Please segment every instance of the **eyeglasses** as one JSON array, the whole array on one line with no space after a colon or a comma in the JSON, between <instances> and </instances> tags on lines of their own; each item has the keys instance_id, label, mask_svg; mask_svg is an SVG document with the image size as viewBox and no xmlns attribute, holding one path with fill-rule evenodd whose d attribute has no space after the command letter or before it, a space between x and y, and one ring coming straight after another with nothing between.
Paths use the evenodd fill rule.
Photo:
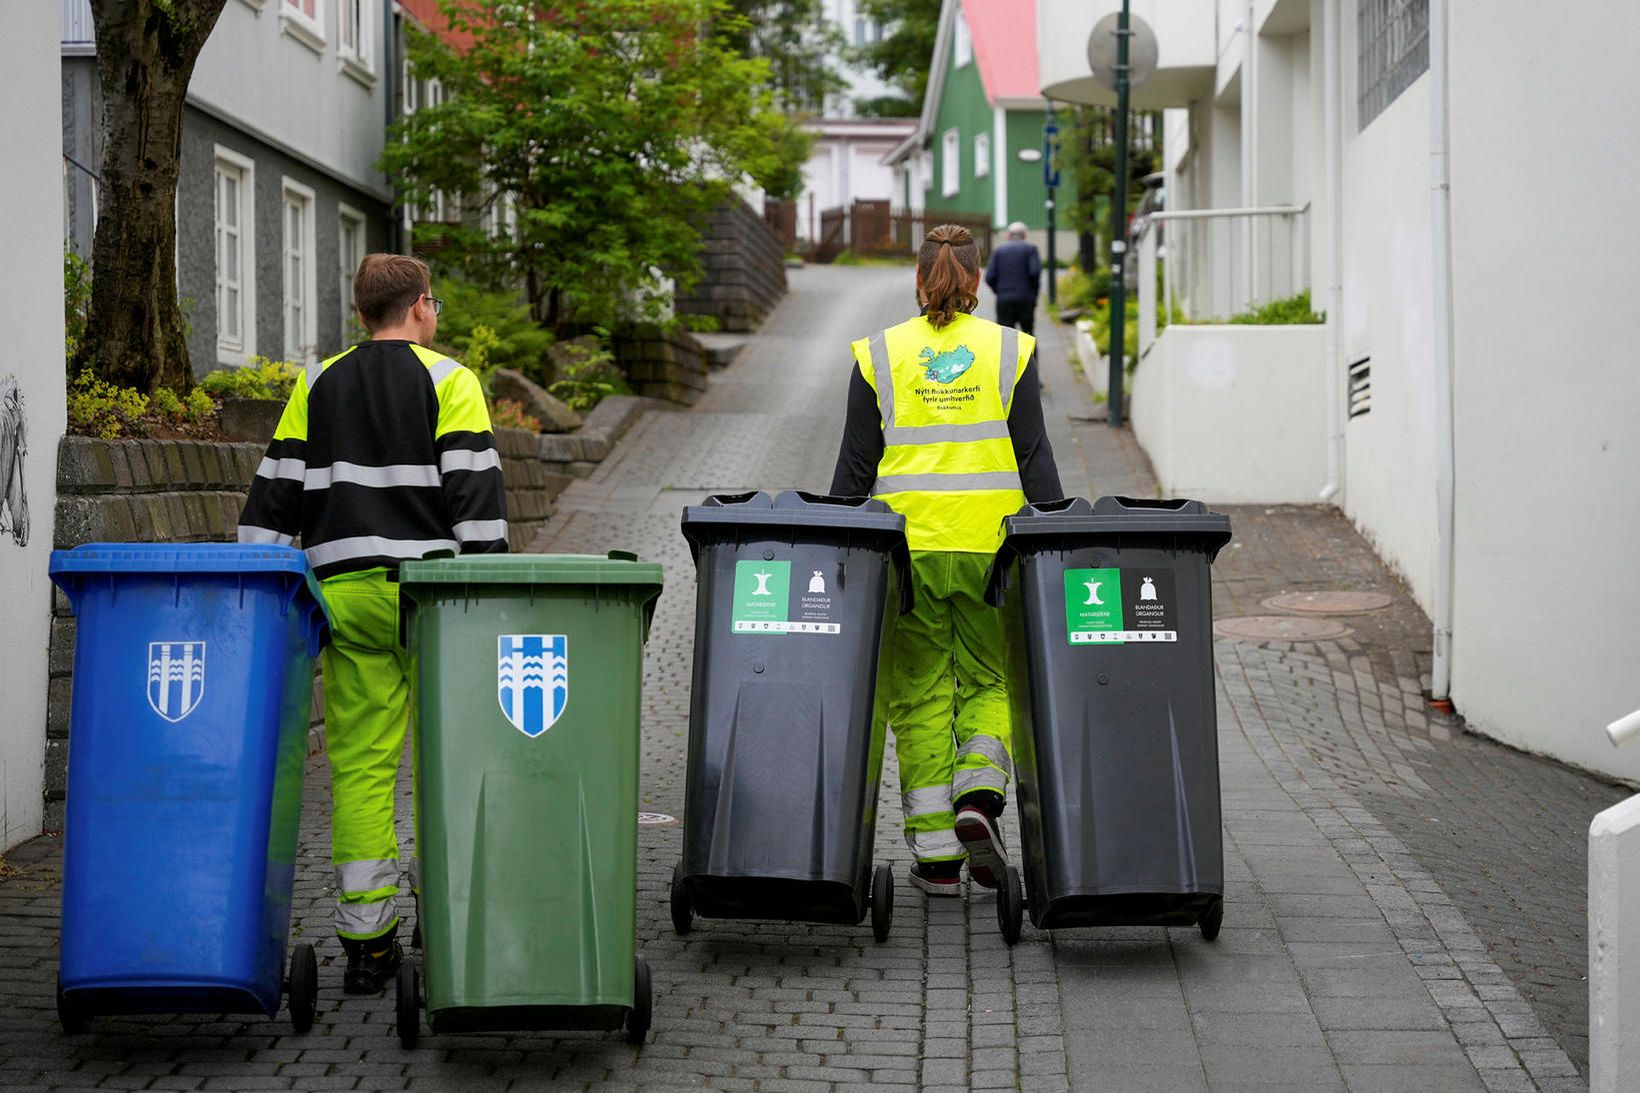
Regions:
<instances>
[{"instance_id":1,"label":"eyeglasses","mask_svg":"<svg viewBox=\"0 0 1640 1093\"><path fill-rule=\"evenodd\" d=\"M441 315L443 305L443 301L428 294L423 294L423 298L427 299L433 306L435 317Z\"/></svg>"}]
</instances>

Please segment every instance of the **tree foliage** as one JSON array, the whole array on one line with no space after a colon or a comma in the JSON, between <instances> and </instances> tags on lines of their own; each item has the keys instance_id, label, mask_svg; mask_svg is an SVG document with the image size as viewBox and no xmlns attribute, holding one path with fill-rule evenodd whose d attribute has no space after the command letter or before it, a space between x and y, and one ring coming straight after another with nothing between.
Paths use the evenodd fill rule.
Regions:
<instances>
[{"instance_id":1,"label":"tree foliage","mask_svg":"<svg viewBox=\"0 0 1640 1093\"><path fill-rule=\"evenodd\" d=\"M1063 206L1067 225L1083 237L1082 264L1090 268L1098 263L1090 261L1099 240L1110 238L1110 211L1114 190L1116 164L1115 111L1107 107L1077 106L1063 119L1060 141L1060 167L1070 184L1061 192L1070 199ZM1133 114L1129 123L1130 143L1127 194L1129 213L1135 208L1145 192L1141 179L1159 169L1160 158L1158 149L1139 140L1138 114ZM1153 117L1153 132L1160 133L1160 115Z\"/></svg>"},{"instance_id":2,"label":"tree foliage","mask_svg":"<svg viewBox=\"0 0 1640 1093\"><path fill-rule=\"evenodd\" d=\"M885 28L881 40L857 48L858 59L905 93L906 99L881 98L861 101L857 106L863 114L879 116L914 116L920 111L926 90L942 4L941 0L859 0L859 11Z\"/></svg>"},{"instance_id":3,"label":"tree foliage","mask_svg":"<svg viewBox=\"0 0 1640 1093\"><path fill-rule=\"evenodd\" d=\"M506 0L440 0L452 29L471 38L458 54L428 35L412 35L406 48L417 78L441 80L447 97L441 104L412 113L397 123L383 155L383 168L399 180L401 201L421 204L439 192L460 202L461 223L433 226L444 247L439 256L486 284L522 281L536 317L557 329L655 317L665 300L651 291L661 270L686 287L700 278L700 230L710 210L730 194L733 182L746 176L777 194L791 185L794 121L774 107L767 61L743 57L734 43L747 25L723 0L568 0L545 8ZM496 202L505 200L516 208L516 239L490 231L486 223Z\"/></svg>"},{"instance_id":4,"label":"tree foliage","mask_svg":"<svg viewBox=\"0 0 1640 1093\"><path fill-rule=\"evenodd\" d=\"M744 57L765 59L769 66L769 85L778 106L789 115L824 113L826 99L846 88L847 83L829 62L842 49L843 35L827 17L821 0L729 0L730 8L745 21L740 29L727 32L726 37Z\"/></svg>"}]
</instances>

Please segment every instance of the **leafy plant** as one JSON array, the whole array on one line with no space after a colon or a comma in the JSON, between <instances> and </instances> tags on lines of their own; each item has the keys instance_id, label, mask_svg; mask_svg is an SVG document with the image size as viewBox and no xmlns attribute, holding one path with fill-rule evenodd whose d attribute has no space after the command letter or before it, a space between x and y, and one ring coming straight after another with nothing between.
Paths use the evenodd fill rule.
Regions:
<instances>
[{"instance_id":1,"label":"leafy plant","mask_svg":"<svg viewBox=\"0 0 1640 1093\"><path fill-rule=\"evenodd\" d=\"M65 355L70 361L77 352L85 336L91 297L91 269L89 263L71 250L64 253Z\"/></svg>"},{"instance_id":2,"label":"leafy plant","mask_svg":"<svg viewBox=\"0 0 1640 1093\"><path fill-rule=\"evenodd\" d=\"M516 400L498 399L490 402L490 415L493 428L519 428L539 433L542 426L540 421L526 412L523 403Z\"/></svg>"},{"instance_id":3,"label":"leafy plant","mask_svg":"<svg viewBox=\"0 0 1640 1093\"><path fill-rule=\"evenodd\" d=\"M217 411L217 404L205 391L196 386L185 398L179 397L175 391L169 388L158 388L150 399L150 407L173 422L197 424L206 420Z\"/></svg>"},{"instance_id":4,"label":"leafy plant","mask_svg":"<svg viewBox=\"0 0 1640 1093\"><path fill-rule=\"evenodd\" d=\"M532 318L530 308L515 290L494 290L467 279L452 277L439 279L438 294L445 304L439 323L439 342L450 354L485 379L494 368L511 368L540 383L552 379L546 355L555 338Z\"/></svg>"},{"instance_id":5,"label":"leafy plant","mask_svg":"<svg viewBox=\"0 0 1640 1093\"><path fill-rule=\"evenodd\" d=\"M560 366L560 378L549 387L549 393L580 413L586 413L609 395L632 393L607 347L600 341L594 349L580 342L565 342L558 349L566 361Z\"/></svg>"},{"instance_id":6,"label":"leafy plant","mask_svg":"<svg viewBox=\"0 0 1640 1093\"><path fill-rule=\"evenodd\" d=\"M288 398L302 370L300 366L291 361L278 361L259 356L243 367L234 369L217 369L206 375L198 385L207 393L218 398L232 397L268 400L283 400Z\"/></svg>"},{"instance_id":7,"label":"leafy plant","mask_svg":"<svg viewBox=\"0 0 1640 1093\"><path fill-rule=\"evenodd\" d=\"M1231 324L1244 325L1300 325L1325 323L1325 315L1312 310L1310 292L1306 290L1291 297L1275 300L1261 306L1247 310L1226 320Z\"/></svg>"},{"instance_id":8,"label":"leafy plant","mask_svg":"<svg viewBox=\"0 0 1640 1093\"><path fill-rule=\"evenodd\" d=\"M77 435L88 435L108 439L142 431L140 420L149 410L149 397L132 388L118 386L100 379L88 369L81 372L67 388L67 413L70 430Z\"/></svg>"}]
</instances>

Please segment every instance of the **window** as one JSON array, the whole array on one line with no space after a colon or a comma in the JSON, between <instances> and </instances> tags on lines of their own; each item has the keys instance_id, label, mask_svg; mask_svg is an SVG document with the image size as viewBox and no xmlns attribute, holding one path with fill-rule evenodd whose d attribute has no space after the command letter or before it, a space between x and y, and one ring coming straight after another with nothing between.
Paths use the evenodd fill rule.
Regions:
<instances>
[{"instance_id":1,"label":"window","mask_svg":"<svg viewBox=\"0 0 1640 1093\"><path fill-rule=\"evenodd\" d=\"M956 16L954 52L954 66L960 68L972 62L973 58L973 44L970 32L964 16L959 10Z\"/></svg>"},{"instance_id":2,"label":"window","mask_svg":"<svg viewBox=\"0 0 1640 1093\"><path fill-rule=\"evenodd\" d=\"M323 0L283 0L280 9L280 21L282 30L317 51L322 52L325 46Z\"/></svg>"},{"instance_id":3,"label":"window","mask_svg":"<svg viewBox=\"0 0 1640 1093\"><path fill-rule=\"evenodd\" d=\"M862 14L856 14L853 23L853 44L858 48L881 40L881 27L874 19Z\"/></svg>"},{"instance_id":4,"label":"window","mask_svg":"<svg viewBox=\"0 0 1640 1093\"><path fill-rule=\"evenodd\" d=\"M516 239L517 225L516 198L512 192L505 192L497 196L491 203L488 212L488 233L495 238Z\"/></svg>"},{"instance_id":5,"label":"window","mask_svg":"<svg viewBox=\"0 0 1640 1093\"><path fill-rule=\"evenodd\" d=\"M366 222L363 214L345 205L339 205L339 258L341 330L341 344L346 345L353 339L353 293L355 273L367 250Z\"/></svg>"},{"instance_id":6,"label":"window","mask_svg":"<svg viewBox=\"0 0 1640 1093\"><path fill-rule=\"evenodd\" d=\"M314 191L287 178L283 182L283 211L282 310L284 330L284 355L286 359L305 363L316 359L317 326L316 315Z\"/></svg>"},{"instance_id":7,"label":"window","mask_svg":"<svg viewBox=\"0 0 1640 1093\"><path fill-rule=\"evenodd\" d=\"M339 0L338 17L338 49L342 70L367 85L374 84L374 15L377 5L374 0Z\"/></svg>"},{"instance_id":8,"label":"window","mask_svg":"<svg viewBox=\"0 0 1640 1093\"><path fill-rule=\"evenodd\" d=\"M989 134L982 133L975 136L973 149L974 159L974 173L976 177L985 177L989 175L991 165L990 138Z\"/></svg>"},{"instance_id":9,"label":"window","mask_svg":"<svg viewBox=\"0 0 1640 1093\"><path fill-rule=\"evenodd\" d=\"M253 175L253 161L218 146L215 152L215 194L214 201L217 344L219 364L239 365L255 354L255 291Z\"/></svg>"},{"instance_id":10,"label":"window","mask_svg":"<svg viewBox=\"0 0 1640 1093\"><path fill-rule=\"evenodd\" d=\"M950 129L943 134L941 168L942 192L943 196L952 196L960 191L960 136L958 130Z\"/></svg>"},{"instance_id":11,"label":"window","mask_svg":"<svg viewBox=\"0 0 1640 1093\"><path fill-rule=\"evenodd\" d=\"M1363 129L1380 114L1429 67L1428 21L1428 0L1358 0L1358 126Z\"/></svg>"},{"instance_id":12,"label":"window","mask_svg":"<svg viewBox=\"0 0 1640 1093\"><path fill-rule=\"evenodd\" d=\"M408 116L422 109L433 108L443 104L445 97L441 82L436 79L420 79L413 75L406 60L402 71L403 75L404 100L403 113ZM407 228L421 221L444 222L447 214L446 199L442 191L434 191L428 205L409 203L404 206L404 222Z\"/></svg>"}]
</instances>

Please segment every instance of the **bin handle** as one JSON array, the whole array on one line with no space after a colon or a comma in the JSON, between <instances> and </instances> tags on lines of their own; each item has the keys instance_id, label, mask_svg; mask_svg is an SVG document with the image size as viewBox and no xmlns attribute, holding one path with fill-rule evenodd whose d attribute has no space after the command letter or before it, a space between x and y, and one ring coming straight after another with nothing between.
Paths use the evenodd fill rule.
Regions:
<instances>
[{"instance_id":1,"label":"bin handle","mask_svg":"<svg viewBox=\"0 0 1640 1093\"><path fill-rule=\"evenodd\" d=\"M1005 543L998 551L994 558L987 576L984 598L986 603L993 608L1002 608L1005 603L1005 592L1007 581L1007 573L1015 557L1015 550Z\"/></svg>"},{"instance_id":2,"label":"bin handle","mask_svg":"<svg viewBox=\"0 0 1640 1093\"><path fill-rule=\"evenodd\" d=\"M891 551L892 561L900 575L900 615L910 614L915 607L915 597L911 577L910 550L903 542Z\"/></svg>"}]
</instances>

